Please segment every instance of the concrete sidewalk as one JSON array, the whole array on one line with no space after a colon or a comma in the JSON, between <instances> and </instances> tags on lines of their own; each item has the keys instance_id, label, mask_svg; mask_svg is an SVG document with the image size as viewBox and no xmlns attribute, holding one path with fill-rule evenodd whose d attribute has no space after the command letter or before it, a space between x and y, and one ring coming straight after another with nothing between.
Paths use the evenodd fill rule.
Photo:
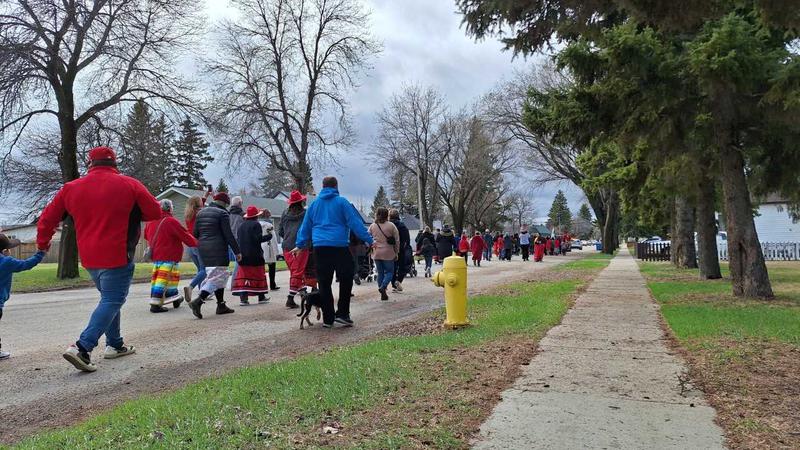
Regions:
<instances>
[{"instance_id":1,"label":"concrete sidewalk","mask_svg":"<svg viewBox=\"0 0 800 450\"><path fill-rule=\"evenodd\" d=\"M699 449L724 448L722 431L714 422L715 410L706 404L703 395L685 382L685 364L668 350L659 321L658 307L652 300L634 259L624 250L601 272L564 318L562 324L552 329L540 343L539 351L512 388L506 391L490 417L482 426L476 449L597 448L641 449L646 448L686 448Z\"/></svg>"}]
</instances>

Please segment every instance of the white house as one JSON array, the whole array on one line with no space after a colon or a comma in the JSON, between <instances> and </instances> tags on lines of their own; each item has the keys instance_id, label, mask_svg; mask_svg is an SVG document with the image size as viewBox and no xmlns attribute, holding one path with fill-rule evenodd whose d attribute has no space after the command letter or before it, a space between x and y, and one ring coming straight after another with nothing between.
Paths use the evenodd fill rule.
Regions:
<instances>
[{"instance_id":1,"label":"white house","mask_svg":"<svg viewBox=\"0 0 800 450\"><path fill-rule=\"evenodd\" d=\"M787 201L778 196L773 194L758 202L757 213L754 220L759 239L763 243L778 243L791 242L800 243L800 223L793 218L789 211Z\"/></svg>"}]
</instances>

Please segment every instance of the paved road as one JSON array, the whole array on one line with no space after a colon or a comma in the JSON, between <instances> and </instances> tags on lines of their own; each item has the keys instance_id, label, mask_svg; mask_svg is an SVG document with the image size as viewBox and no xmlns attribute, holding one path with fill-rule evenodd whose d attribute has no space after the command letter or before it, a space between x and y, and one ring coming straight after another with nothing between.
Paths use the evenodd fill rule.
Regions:
<instances>
[{"instance_id":1,"label":"paved road","mask_svg":"<svg viewBox=\"0 0 800 450\"><path fill-rule=\"evenodd\" d=\"M685 364L668 350L659 321L658 306L652 301L635 261L623 250L578 299L560 325L552 329L540 343L538 352L514 386L503 394L503 399L481 429L481 436L475 447L479 449L596 448L637 449L647 448L706 449L724 448L722 431L714 422L715 412L704 400L703 395L684 382Z\"/></svg>"},{"instance_id":2,"label":"paved road","mask_svg":"<svg viewBox=\"0 0 800 450\"><path fill-rule=\"evenodd\" d=\"M356 327L326 330L319 325L300 332L296 314L284 308L288 273L278 272L278 285L284 288L275 293L271 304L242 307L231 301L235 314L220 317L213 314L213 303L204 306L204 320L195 320L187 307L157 315L149 313L147 303L148 285L135 285L124 308L122 324L125 340L137 347L137 355L113 361L98 360L100 346L94 353L100 369L94 374L78 373L62 359L61 353L80 333L97 301L97 291L89 289L40 294L16 294L8 304L1 324L4 347L13 352L13 358L0 364L0 442L9 442L43 427L64 425L133 396L172 389L202 377L221 373L231 368L290 356L363 339L410 317L443 306L442 293L426 278L406 279L404 293L393 295L390 302L380 302L374 282L356 288L351 311ZM478 292L511 281L534 278L534 272L580 257L582 252L575 252L569 257L546 257L544 263L503 262L493 261L480 268L469 268L470 292Z\"/></svg>"}]
</instances>

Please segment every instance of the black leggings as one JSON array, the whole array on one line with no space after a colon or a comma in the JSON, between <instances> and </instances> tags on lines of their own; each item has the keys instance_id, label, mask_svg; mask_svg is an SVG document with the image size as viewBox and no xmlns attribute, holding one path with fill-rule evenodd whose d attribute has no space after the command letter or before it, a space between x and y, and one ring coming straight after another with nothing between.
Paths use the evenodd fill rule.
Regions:
<instances>
[{"instance_id":1,"label":"black leggings","mask_svg":"<svg viewBox=\"0 0 800 450\"><path fill-rule=\"evenodd\" d=\"M322 303L323 323L332 324L336 316L346 317L350 315L350 295L352 290L354 270L352 255L347 247L314 247L313 250L316 263L317 276ZM332 285L335 273L339 280L339 291L338 308L334 311L334 299Z\"/></svg>"},{"instance_id":2,"label":"black leggings","mask_svg":"<svg viewBox=\"0 0 800 450\"><path fill-rule=\"evenodd\" d=\"M276 285L275 279L276 275L276 263L268 263L269 285L270 289L275 289Z\"/></svg>"}]
</instances>

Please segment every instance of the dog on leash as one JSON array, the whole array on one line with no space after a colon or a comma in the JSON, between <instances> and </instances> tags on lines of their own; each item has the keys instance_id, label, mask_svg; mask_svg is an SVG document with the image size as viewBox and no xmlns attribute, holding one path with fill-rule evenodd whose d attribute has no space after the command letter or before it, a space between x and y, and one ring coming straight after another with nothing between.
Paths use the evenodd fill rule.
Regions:
<instances>
[{"instance_id":1,"label":"dog on leash","mask_svg":"<svg viewBox=\"0 0 800 450\"><path fill-rule=\"evenodd\" d=\"M300 330L304 329L304 321L307 322L308 326L314 326L308 317L311 313L312 307L316 308L317 316L317 321L319 321L321 316L321 294L317 289L313 289L310 291L304 291L299 293L301 298L300 313L296 315L301 318L300 323Z\"/></svg>"}]
</instances>

